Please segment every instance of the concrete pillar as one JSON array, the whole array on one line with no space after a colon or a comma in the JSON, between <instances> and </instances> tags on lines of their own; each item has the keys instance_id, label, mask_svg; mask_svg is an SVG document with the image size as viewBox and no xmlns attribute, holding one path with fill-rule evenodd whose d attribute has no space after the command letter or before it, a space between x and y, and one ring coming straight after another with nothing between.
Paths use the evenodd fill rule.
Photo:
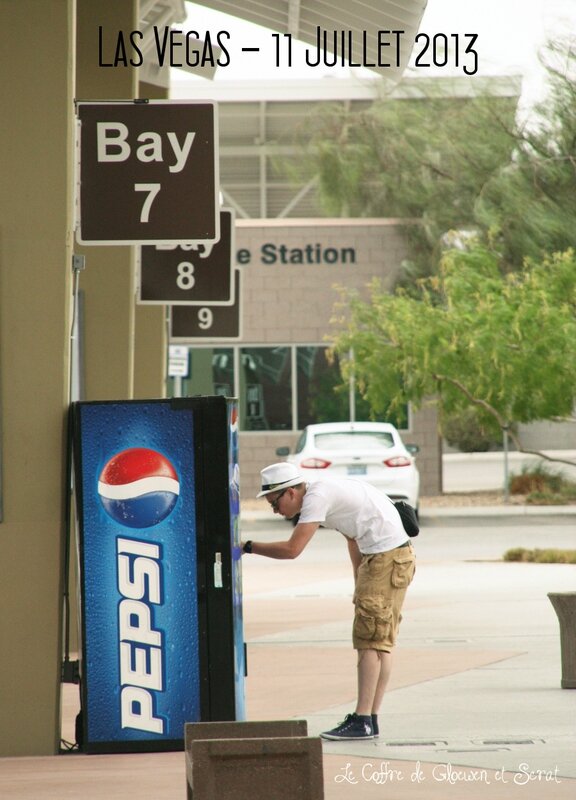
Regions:
<instances>
[{"instance_id":1,"label":"concrete pillar","mask_svg":"<svg viewBox=\"0 0 576 800\"><path fill-rule=\"evenodd\" d=\"M134 393L135 303L134 248L127 246L76 246L75 251L86 256L86 268L81 277L81 287L84 291L84 372L85 400L114 399L118 400L131 399ZM138 0L77 0L77 26L76 99L81 100L130 100L138 97L138 69L130 66L105 67L100 65L99 48L99 28L103 27L103 42L116 41L119 31L127 32L138 29Z\"/></svg>"},{"instance_id":2,"label":"concrete pillar","mask_svg":"<svg viewBox=\"0 0 576 800\"><path fill-rule=\"evenodd\" d=\"M76 246L86 257L86 269L80 279L85 295L84 336L84 372L85 400L146 398L163 397L165 389L166 346L166 330L163 307L136 306L135 261L136 249L129 246ZM110 63L119 31L140 30L138 0L77 0L77 98L81 100L127 100L141 97L165 99L167 90L146 84L139 84L139 67L123 66L102 66L100 62ZM100 27L102 31L102 60L99 53Z\"/></svg>"},{"instance_id":3,"label":"concrete pillar","mask_svg":"<svg viewBox=\"0 0 576 800\"><path fill-rule=\"evenodd\" d=\"M136 305L135 314L135 321L134 382L133 394L135 399L147 399L164 397L166 392L167 354L167 337L166 306ZM167 99L168 90L146 83L139 83L139 97L153 99Z\"/></svg>"},{"instance_id":4,"label":"concrete pillar","mask_svg":"<svg viewBox=\"0 0 576 800\"><path fill-rule=\"evenodd\" d=\"M0 0L0 105L3 114L0 129L1 178L0 185L0 385L2 496L2 519L0 527L0 756L45 755L57 753L60 736L60 701L63 481L65 414L68 402L72 240L74 0Z\"/></svg>"},{"instance_id":5,"label":"concrete pillar","mask_svg":"<svg viewBox=\"0 0 576 800\"><path fill-rule=\"evenodd\" d=\"M137 306L135 312L134 384L133 395L135 399L148 399L161 398L165 396L165 378L167 367L167 341L165 315L165 306Z\"/></svg>"}]
</instances>

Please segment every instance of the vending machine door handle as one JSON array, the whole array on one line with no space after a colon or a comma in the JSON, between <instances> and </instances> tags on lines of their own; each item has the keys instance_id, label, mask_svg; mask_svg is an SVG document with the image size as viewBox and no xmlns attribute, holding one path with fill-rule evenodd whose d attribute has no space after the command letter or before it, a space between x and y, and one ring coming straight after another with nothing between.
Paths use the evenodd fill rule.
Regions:
<instances>
[{"instance_id":1,"label":"vending machine door handle","mask_svg":"<svg viewBox=\"0 0 576 800\"><path fill-rule=\"evenodd\" d=\"M222 557L220 552L215 552L214 571L214 588L223 588L222 571Z\"/></svg>"}]
</instances>

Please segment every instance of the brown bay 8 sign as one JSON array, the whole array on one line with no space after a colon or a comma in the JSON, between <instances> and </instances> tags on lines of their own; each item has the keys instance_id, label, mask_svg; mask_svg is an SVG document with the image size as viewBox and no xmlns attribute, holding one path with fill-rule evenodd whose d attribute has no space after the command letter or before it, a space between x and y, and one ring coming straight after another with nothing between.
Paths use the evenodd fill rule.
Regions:
<instances>
[{"instance_id":1,"label":"brown bay 8 sign","mask_svg":"<svg viewBox=\"0 0 576 800\"><path fill-rule=\"evenodd\" d=\"M198 305L231 305L235 304L234 267L234 211L223 208L220 212L220 240L215 243L145 245L140 248L139 302L145 304Z\"/></svg>"},{"instance_id":2,"label":"brown bay 8 sign","mask_svg":"<svg viewBox=\"0 0 576 800\"><path fill-rule=\"evenodd\" d=\"M200 305L176 305L171 307L170 314L170 341L176 343L185 343L197 341L224 340L237 340L241 338L241 281L240 270L236 268L234 277L235 289L235 304L226 306Z\"/></svg>"},{"instance_id":3,"label":"brown bay 8 sign","mask_svg":"<svg viewBox=\"0 0 576 800\"><path fill-rule=\"evenodd\" d=\"M79 136L79 178L77 211L78 215L77 238L80 243L89 245L136 244L163 244L189 242L216 242L219 237L217 122L216 105L208 102L138 101L116 102L82 102L77 105Z\"/></svg>"}]
</instances>

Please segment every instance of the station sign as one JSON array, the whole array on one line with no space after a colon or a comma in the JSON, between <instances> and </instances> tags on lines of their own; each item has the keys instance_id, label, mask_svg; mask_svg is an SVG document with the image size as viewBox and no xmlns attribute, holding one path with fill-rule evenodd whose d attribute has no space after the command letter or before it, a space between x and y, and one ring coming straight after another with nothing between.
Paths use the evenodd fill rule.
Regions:
<instances>
[{"instance_id":1,"label":"station sign","mask_svg":"<svg viewBox=\"0 0 576 800\"><path fill-rule=\"evenodd\" d=\"M220 213L220 240L213 243L143 245L140 250L139 302L143 304L198 305L233 305L235 301L234 272L234 211L224 208Z\"/></svg>"},{"instance_id":2,"label":"station sign","mask_svg":"<svg viewBox=\"0 0 576 800\"><path fill-rule=\"evenodd\" d=\"M165 101L145 101L97 102L78 102L78 151L77 240L85 245L158 244L190 242L216 242L219 238L219 211L218 138L216 104L207 102Z\"/></svg>"},{"instance_id":3,"label":"station sign","mask_svg":"<svg viewBox=\"0 0 576 800\"><path fill-rule=\"evenodd\" d=\"M241 281L240 270L236 269L234 277L235 289L235 301L233 305L205 306L177 305L170 308L170 341L188 343L200 341L221 340L237 340L241 338Z\"/></svg>"}]
</instances>

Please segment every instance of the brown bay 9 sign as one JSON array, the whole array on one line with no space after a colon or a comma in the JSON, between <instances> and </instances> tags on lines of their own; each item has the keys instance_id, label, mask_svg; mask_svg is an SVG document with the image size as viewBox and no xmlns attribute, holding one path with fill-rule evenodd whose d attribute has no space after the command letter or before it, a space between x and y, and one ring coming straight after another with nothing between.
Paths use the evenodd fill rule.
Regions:
<instances>
[{"instance_id":1,"label":"brown bay 9 sign","mask_svg":"<svg viewBox=\"0 0 576 800\"><path fill-rule=\"evenodd\" d=\"M191 242L216 242L219 238L217 120L215 104L206 102L127 101L123 102L82 102L77 104L79 133L78 242L89 245L160 244Z\"/></svg>"},{"instance_id":2,"label":"brown bay 9 sign","mask_svg":"<svg viewBox=\"0 0 576 800\"><path fill-rule=\"evenodd\" d=\"M235 287L235 304L226 306L202 305L173 305L170 309L170 341L174 343L189 343L201 341L222 340L237 340L241 338L242 305L241 300L241 278L239 269L235 269L234 279Z\"/></svg>"}]
</instances>

